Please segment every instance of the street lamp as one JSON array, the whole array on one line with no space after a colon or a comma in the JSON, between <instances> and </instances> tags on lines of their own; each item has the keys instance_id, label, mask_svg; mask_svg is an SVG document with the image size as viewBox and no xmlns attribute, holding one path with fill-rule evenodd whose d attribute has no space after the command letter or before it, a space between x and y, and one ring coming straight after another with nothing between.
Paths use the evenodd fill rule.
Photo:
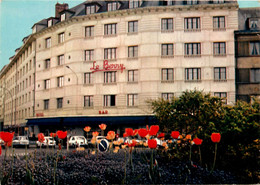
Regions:
<instances>
[{"instance_id":1,"label":"street lamp","mask_svg":"<svg viewBox=\"0 0 260 185\"><path fill-rule=\"evenodd\" d=\"M74 70L71 69L70 66L66 65L66 68L70 69L74 74L76 76L77 84L76 82L77 88L77 95L78 95L78 77ZM69 145L68 134L67 137L67 152L69 149ZM76 114L77 112L78 106L78 102L76 98ZM79 98L78 97L78 96L75 97Z\"/></svg>"},{"instance_id":2,"label":"street lamp","mask_svg":"<svg viewBox=\"0 0 260 185\"><path fill-rule=\"evenodd\" d=\"M10 90L2 86L0 86L0 88L4 89L5 90L9 93L11 100L11 128L13 124L13 98L11 93ZM4 103L5 103L5 102L4 101Z\"/></svg>"},{"instance_id":3,"label":"street lamp","mask_svg":"<svg viewBox=\"0 0 260 185\"><path fill-rule=\"evenodd\" d=\"M70 66L67 65L66 68L70 69L75 75L77 80L77 86L78 84L78 77L74 70L71 69Z\"/></svg>"}]
</instances>

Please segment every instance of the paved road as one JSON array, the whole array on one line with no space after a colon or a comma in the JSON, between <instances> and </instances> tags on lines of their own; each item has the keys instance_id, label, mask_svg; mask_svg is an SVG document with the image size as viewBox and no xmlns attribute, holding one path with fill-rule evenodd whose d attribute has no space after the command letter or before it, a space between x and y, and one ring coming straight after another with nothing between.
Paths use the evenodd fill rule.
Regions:
<instances>
[{"instance_id":1,"label":"paved road","mask_svg":"<svg viewBox=\"0 0 260 185\"><path fill-rule=\"evenodd\" d=\"M7 149L7 155L12 155L14 152L14 155L23 156L26 154L26 149L24 148L19 147L18 149L17 147L13 149L13 150L9 148L10 149ZM38 148L34 145L29 145L31 146L27 149L27 153L34 153L35 151L39 152L40 151L40 148ZM50 147L48 148L43 148L41 149L43 152L47 151L52 152L53 149ZM2 148L2 156L5 155L5 151L6 149L4 148ZM54 150L56 153L56 151L58 148L58 146L56 146ZM73 150L76 148L69 148L69 150ZM66 148L63 148L63 151L66 151Z\"/></svg>"}]
</instances>

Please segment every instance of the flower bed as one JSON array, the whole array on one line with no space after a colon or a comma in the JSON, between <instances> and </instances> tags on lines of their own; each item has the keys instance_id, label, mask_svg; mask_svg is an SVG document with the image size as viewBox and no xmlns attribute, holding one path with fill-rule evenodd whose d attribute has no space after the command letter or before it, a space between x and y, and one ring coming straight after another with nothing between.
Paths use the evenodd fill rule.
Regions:
<instances>
[{"instance_id":1,"label":"flower bed","mask_svg":"<svg viewBox=\"0 0 260 185\"><path fill-rule=\"evenodd\" d=\"M150 150L138 150L133 152L133 165L132 167L128 161L128 157L129 153L125 149L120 149L118 153L107 152L94 155L91 154L86 151L75 152L75 151L67 153L58 157L58 159L56 174L56 182L59 184L120 184L146 184L153 183L149 177L149 173L150 165L149 161L150 157ZM156 158L158 165L158 178L156 179L156 183L165 184L187 184L185 183L196 184L212 183L216 184L229 183L238 183L235 177L226 172L220 171L217 170L211 173L207 170L189 162L182 162L176 159L168 159L157 154ZM8 184L29 184L33 182L36 184L53 184L54 181L53 176L55 170L54 165L57 156L48 155L38 152L40 153L31 154L26 161L26 157L14 158L10 158L6 162L6 169L12 170L11 164L13 159L13 172L9 179ZM1 161L0 168L3 169L3 157L1 157ZM147 155L147 159L143 157Z\"/></svg>"}]
</instances>

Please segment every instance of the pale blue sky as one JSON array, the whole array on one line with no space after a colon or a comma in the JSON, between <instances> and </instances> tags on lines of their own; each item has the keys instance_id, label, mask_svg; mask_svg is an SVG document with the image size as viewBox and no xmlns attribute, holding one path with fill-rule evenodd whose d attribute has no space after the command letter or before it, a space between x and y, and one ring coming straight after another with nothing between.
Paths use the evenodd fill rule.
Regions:
<instances>
[{"instance_id":1,"label":"pale blue sky","mask_svg":"<svg viewBox=\"0 0 260 185\"><path fill-rule=\"evenodd\" d=\"M43 19L48 17L55 16L55 5L57 2L62 3L68 3L70 8L71 8L85 1L86 0L65 0L61 1L55 0L0 0L0 71L3 66L9 63L9 58L15 54L15 49L19 48L22 44L22 39L32 33L31 26L32 28L33 24ZM245 0L238 0L240 7L260 7L260 4L258 0L253 0L249 1Z\"/></svg>"}]
</instances>

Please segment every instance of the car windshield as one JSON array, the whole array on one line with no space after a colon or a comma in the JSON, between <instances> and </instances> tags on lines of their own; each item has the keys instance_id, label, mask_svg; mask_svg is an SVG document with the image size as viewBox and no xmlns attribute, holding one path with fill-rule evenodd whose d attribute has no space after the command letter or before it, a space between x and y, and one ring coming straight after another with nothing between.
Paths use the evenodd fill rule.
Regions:
<instances>
[{"instance_id":1,"label":"car windshield","mask_svg":"<svg viewBox=\"0 0 260 185\"><path fill-rule=\"evenodd\" d=\"M84 140L84 137L77 137L77 139L82 140Z\"/></svg>"}]
</instances>

